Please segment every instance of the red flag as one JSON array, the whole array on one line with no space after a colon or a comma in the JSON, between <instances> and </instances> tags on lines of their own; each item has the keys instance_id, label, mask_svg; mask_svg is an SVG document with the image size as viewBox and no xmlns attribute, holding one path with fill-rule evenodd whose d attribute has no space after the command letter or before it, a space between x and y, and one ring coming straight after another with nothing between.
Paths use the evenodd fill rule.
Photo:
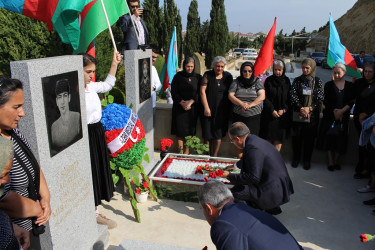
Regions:
<instances>
[{"instance_id":1,"label":"red flag","mask_svg":"<svg viewBox=\"0 0 375 250\"><path fill-rule=\"evenodd\" d=\"M266 70L272 65L273 61L273 55L274 41L276 25L276 20L277 18L275 17L274 23L265 40L260 50L256 61L254 65L254 76L258 76Z\"/></svg>"}]
</instances>

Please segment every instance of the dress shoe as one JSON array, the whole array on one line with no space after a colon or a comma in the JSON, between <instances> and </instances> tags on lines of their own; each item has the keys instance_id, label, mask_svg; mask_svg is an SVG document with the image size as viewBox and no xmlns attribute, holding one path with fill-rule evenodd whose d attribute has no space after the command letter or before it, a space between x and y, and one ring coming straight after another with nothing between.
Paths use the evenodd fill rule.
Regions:
<instances>
[{"instance_id":1,"label":"dress shoe","mask_svg":"<svg viewBox=\"0 0 375 250\"><path fill-rule=\"evenodd\" d=\"M363 201L364 206L365 205L375 205L375 198L372 198L374 199Z\"/></svg>"},{"instance_id":2,"label":"dress shoe","mask_svg":"<svg viewBox=\"0 0 375 250\"><path fill-rule=\"evenodd\" d=\"M297 168L299 164L299 161L297 160L293 160L291 164L291 165L293 168Z\"/></svg>"},{"instance_id":3,"label":"dress shoe","mask_svg":"<svg viewBox=\"0 0 375 250\"><path fill-rule=\"evenodd\" d=\"M306 161L305 161L303 165L303 167L305 170L309 170L311 167L311 166L310 162Z\"/></svg>"},{"instance_id":4,"label":"dress shoe","mask_svg":"<svg viewBox=\"0 0 375 250\"><path fill-rule=\"evenodd\" d=\"M276 207L271 209L265 210L265 211L270 214L273 215L277 215L282 213L282 211L280 207Z\"/></svg>"},{"instance_id":5,"label":"dress shoe","mask_svg":"<svg viewBox=\"0 0 375 250\"><path fill-rule=\"evenodd\" d=\"M328 165L328 167L327 167L329 171L334 171L335 169L335 165Z\"/></svg>"}]
</instances>

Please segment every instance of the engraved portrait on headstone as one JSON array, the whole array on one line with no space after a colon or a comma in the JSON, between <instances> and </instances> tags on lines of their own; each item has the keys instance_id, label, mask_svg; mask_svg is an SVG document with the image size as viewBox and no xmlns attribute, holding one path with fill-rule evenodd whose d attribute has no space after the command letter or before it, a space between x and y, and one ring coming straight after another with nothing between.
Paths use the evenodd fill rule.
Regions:
<instances>
[{"instance_id":1,"label":"engraved portrait on headstone","mask_svg":"<svg viewBox=\"0 0 375 250\"><path fill-rule=\"evenodd\" d=\"M45 114L49 141L50 155L52 157L82 138L82 133L81 114L78 87L78 71L73 71L65 73L42 78L42 82L45 110Z\"/></svg>"},{"instance_id":2,"label":"engraved portrait on headstone","mask_svg":"<svg viewBox=\"0 0 375 250\"><path fill-rule=\"evenodd\" d=\"M151 98L151 89L150 70L150 58L143 58L145 59L140 59L138 60L139 68L138 66L139 74L139 95L140 103L144 102L145 101L150 98Z\"/></svg>"}]
</instances>

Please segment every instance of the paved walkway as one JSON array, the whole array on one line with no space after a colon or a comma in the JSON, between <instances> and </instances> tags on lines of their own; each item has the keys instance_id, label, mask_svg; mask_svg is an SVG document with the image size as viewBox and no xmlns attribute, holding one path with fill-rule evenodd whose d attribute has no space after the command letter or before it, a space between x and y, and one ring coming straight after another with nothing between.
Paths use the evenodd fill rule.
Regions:
<instances>
[{"instance_id":1,"label":"paved walkway","mask_svg":"<svg viewBox=\"0 0 375 250\"><path fill-rule=\"evenodd\" d=\"M361 243L358 236L362 233L370 233L375 234L375 217L372 213L375 207L362 205L362 201L373 198L375 193L359 194L356 189L365 185L368 180L356 180L352 178L353 172L353 166L343 165L341 171L329 172L323 164L312 164L312 168L308 172L300 166L295 169L290 167L290 163L287 163L289 173L293 181L295 192L289 203L282 206L283 213L276 217L288 228L304 249L375 249L375 242ZM157 202L150 200L142 204L138 204L141 216L142 223L135 222L133 213L127 197L121 194L122 188L118 187L118 191L110 202L99 207L100 212L106 216L117 221L118 227L109 231L109 243L105 249L116 250L124 238L129 242L143 241L155 244L144 244L150 247L139 247L135 244L120 249L171 249L156 244L172 245L174 250L180 247L200 249L207 245L209 249L215 249L209 234L210 227L204 218L197 203L183 202L164 199Z\"/></svg>"}]
</instances>

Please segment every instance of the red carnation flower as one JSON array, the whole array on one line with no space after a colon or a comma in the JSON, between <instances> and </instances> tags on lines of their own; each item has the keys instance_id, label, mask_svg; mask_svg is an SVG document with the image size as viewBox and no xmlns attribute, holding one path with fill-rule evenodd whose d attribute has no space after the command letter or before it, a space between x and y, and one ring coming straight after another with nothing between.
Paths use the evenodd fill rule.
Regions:
<instances>
[{"instance_id":1,"label":"red carnation flower","mask_svg":"<svg viewBox=\"0 0 375 250\"><path fill-rule=\"evenodd\" d=\"M144 180L143 184L144 188L149 188L149 185L146 180L145 182Z\"/></svg>"},{"instance_id":2,"label":"red carnation flower","mask_svg":"<svg viewBox=\"0 0 375 250\"><path fill-rule=\"evenodd\" d=\"M208 177L204 177L204 181L208 182L209 181Z\"/></svg>"},{"instance_id":3,"label":"red carnation flower","mask_svg":"<svg viewBox=\"0 0 375 250\"><path fill-rule=\"evenodd\" d=\"M139 194L141 193L139 188L136 188L135 191L138 195Z\"/></svg>"},{"instance_id":4,"label":"red carnation flower","mask_svg":"<svg viewBox=\"0 0 375 250\"><path fill-rule=\"evenodd\" d=\"M366 234L361 234L360 237L361 242L365 242L373 240L375 237L374 235Z\"/></svg>"},{"instance_id":5,"label":"red carnation flower","mask_svg":"<svg viewBox=\"0 0 375 250\"><path fill-rule=\"evenodd\" d=\"M212 178L216 178L217 176L215 172L213 171L209 173L209 176Z\"/></svg>"},{"instance_id":6,"label":"red carnation flower","mask_svg":"<svg viewBox=\"0 0 375 250\"><path fill-rule=\"evenodd\" d=\"M220 177L224 176L223 175L223 170L219 169L216 170L216 175Z\"/></svg>"}]
</instances>

